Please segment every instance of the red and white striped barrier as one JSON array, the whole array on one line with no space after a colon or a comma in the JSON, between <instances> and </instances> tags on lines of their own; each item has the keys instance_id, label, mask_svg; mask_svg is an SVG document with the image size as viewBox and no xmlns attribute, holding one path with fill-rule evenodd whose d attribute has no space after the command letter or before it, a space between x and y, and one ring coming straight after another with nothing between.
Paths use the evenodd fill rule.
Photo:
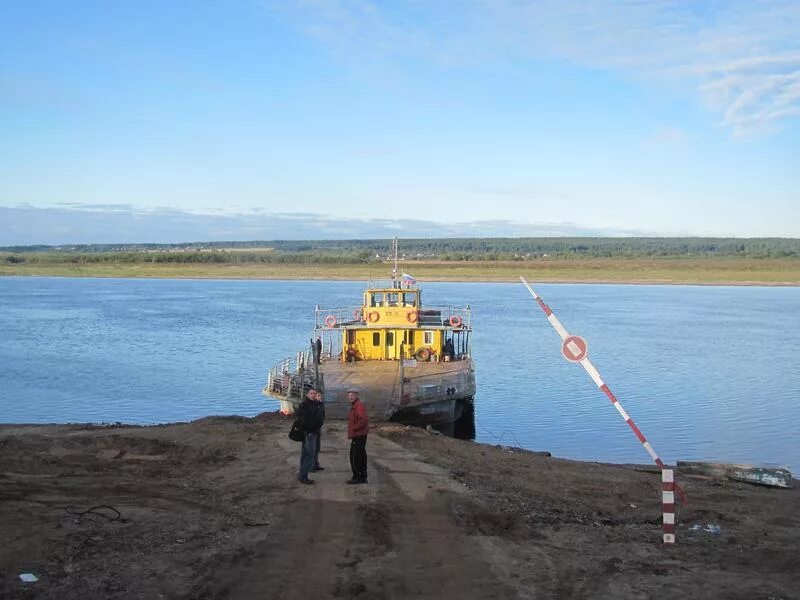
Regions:
<instances>
[{"instance_id":1,"label":"red and white striped barrier","mask_svg":"<svg viewBox=\"0 0 800 600\"><path fill-rule=\"evenodd\" d=\"M674 492L675 488L674 477L674 473L672 469L662 469L662 506L663 522L662 526L663 536L663 543L668 544L675 543L675 535Z\"/></svg>"},{"instance_id":2,"label":"red and white striped barrier","mask_svg":"<svg viewBox=\"0 0 800 600\"><path fill-rule=\"evenodd\" d=\"M664 512L664 543L675 543L674 499L674 493L677 492L683 503L687 503L686 497L682 489L674 482L672 469L668 469L642 433L624 409L621 404L602 379L599 373L588 358L588 345L584 339L578 336L570 335L551 310L536 293L521 275L521 280L542 309L553 327L562 339L562 353L568 361L580 363L595 383L604 393L634 433L654 462L662 471L662 478L664 489L663 506L667 507L666 498L669 493L671 509L669 513ZM670 532L666 531L669 523ZM668 484L669 491L665 490Z\"/></svg>"}]
</instances>

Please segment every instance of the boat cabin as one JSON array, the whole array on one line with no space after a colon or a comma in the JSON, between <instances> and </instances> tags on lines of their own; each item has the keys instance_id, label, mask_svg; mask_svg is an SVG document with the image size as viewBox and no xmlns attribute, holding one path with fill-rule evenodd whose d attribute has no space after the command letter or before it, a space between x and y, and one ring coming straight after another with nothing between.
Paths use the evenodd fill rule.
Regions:
<instances>
[{"instance_id":1,"label":"boat cabin","mask_svg":"<svg viewBox=\"0 0 800 600\"><path fill-rule=\"evenodd\" d=\"M352 308L322 309L317 306L315 334L322 342L324 356L346 362L381 360L415 360L425 362L453 361L469 357L470 332L470 307L425 307L422 303L422 292L416 285L393 281L385 285L372 286L364 291L362 306Z\"/></svg>"}]
</instances>

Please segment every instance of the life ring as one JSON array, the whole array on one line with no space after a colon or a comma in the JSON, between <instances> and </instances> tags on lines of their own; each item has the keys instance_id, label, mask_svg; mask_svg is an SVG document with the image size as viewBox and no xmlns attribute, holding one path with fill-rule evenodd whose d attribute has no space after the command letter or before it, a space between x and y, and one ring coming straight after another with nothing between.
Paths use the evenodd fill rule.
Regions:
<instances>
[{"instance_id":1,"label":"life ring","mask_svg":"<svg viewBox=\"0 0 800 600\"><path fill-rule=\"evenodd\" d=\"M413 310L407 313L407 320L411 323L416 323L418 320L418 311L414 310Z\"/></svg>"},{"instance_id":2,"label":"life ring","mask_svg":"<svg viewBox=\"0 0 800 600\"><path fill-rule=\"evenodd\" d=\"M333 328L336 324L336 320L335 316L331 314L332 315L327 315L324 320L325 325L329 328Z\"/></svg>"},{"instance_id":3,"label":"life ring","mask_svg":"<svg viewBox=\"0 0 800 600\"><path fill-rule=\"evenodd\" d=\"M459 327L462 325L463 321L461 317L457 315L452 315L449 320L449 324L453 327Z\"/></svg>"},{"instance_id":4,"label":"life ring","mask_svg":"<svg viewBox=\"0 0 800 600\"><path fill-rule=\"evenodd\" d=\"M362 321L363 319L363 309L359 308L354 310L353 317L355 321Z\"/></svg>"},{"instance_id":5,"label":"life ring","mask_svg":"<svg viewBox=\"0 0 800 600\"><path fill-rule=\"evenodd\" d=\"M431 350L425 347L421 347L416 353L417 359L424 362L430 359L431 355Z\"/></svg>"},{"instance_id":6,"label":"life ring","mask_svg":"<svg viewBox=\"0 0 800 600\"><path fill-rule=\"evenodd\" d=\"M369 322L371 323L375 323L379 321L380 317L380 313L377 311L372 311L368 313L367 317Z\"/></svg>"}]
</instances>

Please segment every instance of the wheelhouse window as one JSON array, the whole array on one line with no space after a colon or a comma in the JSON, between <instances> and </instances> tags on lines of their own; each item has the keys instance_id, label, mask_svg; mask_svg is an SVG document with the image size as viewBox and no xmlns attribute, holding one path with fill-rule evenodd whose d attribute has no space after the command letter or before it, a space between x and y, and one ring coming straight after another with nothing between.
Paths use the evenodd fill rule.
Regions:
<instances>
[{"instance_id":1,"label":"wheelhouse window","mask_svg":"<svg viewBox=\"0 0 800 600\"><path fill-rule=\"evenodd\" d=\"M402 300L403 306L408 307L417 307L417 293L413 293L407 292L402 294L403 298Z\"/></svg>"},{"instance_id":2,"label":"wheelhouse window","mask_svg":"<svg viewBox=\"0 0 800 600\"><path fill-rule=\"evenodd\" d=\"M370 306L375 307L379 307L384 306L384 294L381 292L375 293L370 294Z\"/></svg>"},{"instance_id":3,"label":"wheelhouse window","mask_svg":"<svg viewBox=\"0 0 800 600\"><path fill-rule=\"evenodd\" d=\"M434 332L432 331L424 331L423 334L423 344L427 345L431 345L433 344L434 336Z\"/></svg>"},{"instance_id":4,"label":"wheelhouse window","mask_svg":"<svg viewBox=\"0 0 800 600\"><path fill-rule=\"evenodd\" d=\"M373 346L380 346L380 332L374 332L373 335Z\"/></svg>"}]
</instances>

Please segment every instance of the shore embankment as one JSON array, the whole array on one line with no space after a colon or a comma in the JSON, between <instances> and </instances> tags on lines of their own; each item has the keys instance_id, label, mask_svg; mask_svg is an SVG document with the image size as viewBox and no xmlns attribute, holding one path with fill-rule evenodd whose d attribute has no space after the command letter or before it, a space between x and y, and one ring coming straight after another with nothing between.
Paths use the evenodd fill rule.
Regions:
<instances>
[{"instance_id":1,"label":"shore embankment","mask_svg":"<svg viewBox=\"0 0 800 600\"><path fill-rule=\"evenodd\" d=\"M369 435L369 484L350 486L345 423L329 421L323 431L321 461L326 470L314 474L315 486L298 485L295 476L300 446L286 438L290 420L274 412L252 417L211 417L192 422L147 427L75 425L0 425L0 598L97 598L555 598L798 598L800 587L800 490L766 488L736 482L678 477L690 500L687 506L677 505L677 545L662 546L660 475L651 469L563 460L518 449L462 441L397 425L377 425ZM24 584L18 577L31 572L39 581Z\"/></svg>"},{"instance_id":2,"label":"shore embankment","mask_svg":"<svg viewBox=\"0 0 800 600\"><path fill-rule=\"evenodd\" d=\"M402 267L421 281L517 282L520 275L536 282L567 283L689 284L694 285L800 285L800 259L751 259L731 257L711 258L688 258L560 258L519 261L412 261L403 263ZM386 276L392 268L388 264L226 263L157 263L153 262L85 263L44 263L0 264L0 275L21 276L224 279L286 279L363 280Z\"/></svg>"}]
</instances>

